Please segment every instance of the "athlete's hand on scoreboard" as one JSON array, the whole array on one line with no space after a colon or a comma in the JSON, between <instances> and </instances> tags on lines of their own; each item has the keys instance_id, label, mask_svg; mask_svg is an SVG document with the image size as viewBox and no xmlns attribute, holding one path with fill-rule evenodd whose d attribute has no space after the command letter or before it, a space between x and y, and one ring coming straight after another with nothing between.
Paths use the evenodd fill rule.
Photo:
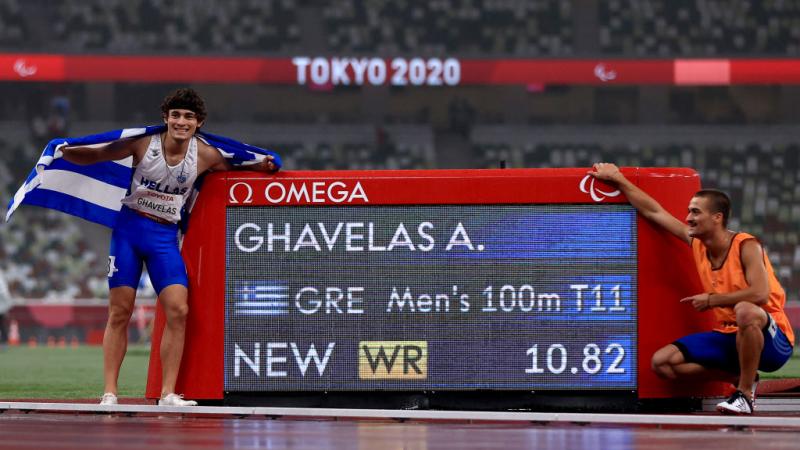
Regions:
<instances>
[{"instance_id":1,"label":"athlete's hand on scoreboard","mask_svg":"<svg viewBox=\"0 0 800 450\"><path fill-rule=\"evenodd\" d=\"M604 181L608 181L615 182L619 181L622 175L619 169L615 164L611 163L595 163L592 169L587 173L597 179Z\"/></svg>"},{"instance_id":2,"label":"athlete's hand on scoreboard","mask_svg":"<svg viewBox=\"0 0 800 450\"><path fill-rule=\"evenodd\" d=\"M711 308L710 301L710 294L706 293L699 294L684 298L679 301L682 303L691 303L691 306L694 307L697 311L702 312L707 310Z\"/></svg>"},{"instance_id":3,"label":"athlete's hand on scoreboard","mask_svg":"<svg viewBox=\"0 0 800 450\"><path fill-rule=\"evenodd\" d=\"M267 155L266 158L255 166L256 170L260 170L272 173L276 172L280 169L273 163L274 157L271 155Z\"/></svg>"}]
</instances>

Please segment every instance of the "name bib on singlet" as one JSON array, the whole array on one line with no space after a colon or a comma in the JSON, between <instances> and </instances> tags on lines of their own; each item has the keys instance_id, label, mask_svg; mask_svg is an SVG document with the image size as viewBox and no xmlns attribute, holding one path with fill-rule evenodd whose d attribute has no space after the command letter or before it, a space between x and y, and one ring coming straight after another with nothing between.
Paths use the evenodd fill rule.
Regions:
<instances>
[{"instance_id":1,"label":"name bib on singlet","mask_svg":"<svg viewBox=\"0 0 800 450\"><path fill-rule=\"evenodd\" d=\"M126 203L136 205L138 210L151 215L173 222L180 217L180 211L183 204L183 199L181 195L169 194L150 190L143 186L139 186L128 198Z\"/></svg>"},{"instance_id":2,"label":"name bib on singlet","mask_svg":"<svg viewBox=\"0 0 800 450\"><path fill-rule=\"evenodd\" d=\"M178 223L181 219L181 212L184 205L191 193L192 187L197 177L197 164L198 154L196 137L191 139L183 160L172 166L168 165L162 146L161 136L156 134L151 137L147 150L140 161L136 166L131 182L130 193L122 199L122 203L130 208L172 223Z\"/></svg>"}]
</instances>

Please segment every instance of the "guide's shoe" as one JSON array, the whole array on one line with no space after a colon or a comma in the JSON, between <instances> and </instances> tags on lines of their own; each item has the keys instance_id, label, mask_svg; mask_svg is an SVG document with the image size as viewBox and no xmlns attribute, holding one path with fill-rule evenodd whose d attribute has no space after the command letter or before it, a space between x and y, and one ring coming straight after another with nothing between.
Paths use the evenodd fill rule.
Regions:
<instances>
[{"instance_id":1,"label":"guide's shoe","mask_svg":"<svg viewBox=\"0 0 800 450\"><path fill-rule=\"evenodd\" d=\"M162 398L158 402L159 406L196 406L199 404L195 401L191 400L184 400L182 395L171 393Z\"/></svg>"},{"instance_id":2,"label":"guide's shoe","mask_svg":"<svg viewBox=\"0 0 800 450\"><path fill-rule=\"evenodd\" d=\"M101 398L100 405L116 405L118 404L118 400L116 395L112 393L108 392L110 393L104 393L102 397Z\"/></svg>"},{"instance_id":3,"label":"guide's shoe","mask_svg":"<svg viewBox=\"0 0 800 450\"><path fill-rule=\"evenodd\" d=\"M758 373L757 375L752 386L752 396L751 401L752 409L755 410L756 404L756 399L757 387L760 381L760 377Z\"/></svg>"},{"instance_id":4,"label":"guide's shoe","mask_svg":"<svg viewBox=\"0 0 800 450\"><path fill-rule=\"evenodd\" d=\"M725 401L717 404L716 408L718 412L725 414L744 415L748 415L753 413L753 404L739 389Z\"/></svg>"}]
</instances>

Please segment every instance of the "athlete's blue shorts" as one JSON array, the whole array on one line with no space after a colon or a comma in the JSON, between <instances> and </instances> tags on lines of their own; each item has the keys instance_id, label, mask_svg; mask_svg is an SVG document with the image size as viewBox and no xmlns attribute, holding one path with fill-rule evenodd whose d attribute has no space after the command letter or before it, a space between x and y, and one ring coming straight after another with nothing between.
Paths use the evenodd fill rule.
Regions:
<instances>
[{"instance_id":1,"label":"athlete's blue shorts","mask_svg":"<svg viewBox=\"0 0 800 450\"><path fill-rule=\"evenodd\" d=\"M697 363L704 367L723 370L737 375L740 371L739 360L736 344L736 333L723 333L715 331L692 334L681 338L672 343L683 353L687 362ZM768 324L762 330L764 338L764 347L761 354L758 370L766 372L772 372L781 368L792 355L793 349L786 336L768 313Z\"/></svg>"},{"instance_id":2,"label":"athlete's blue shorts","mask_svg":"<svg viewBox=\"0 0 800 450\"><path fill-rule=\"evenodd\" d=\"M146 264L151 281L157 293L167 286L178 284L188 287L188 279L184 262L181 256L178 243L178 226L174 224L162 224L136 213L124 205L112 233L110 248L108 280L110 289L121 286L138 287L142 269L142 263Z\"/></svg>"}]
</instances>

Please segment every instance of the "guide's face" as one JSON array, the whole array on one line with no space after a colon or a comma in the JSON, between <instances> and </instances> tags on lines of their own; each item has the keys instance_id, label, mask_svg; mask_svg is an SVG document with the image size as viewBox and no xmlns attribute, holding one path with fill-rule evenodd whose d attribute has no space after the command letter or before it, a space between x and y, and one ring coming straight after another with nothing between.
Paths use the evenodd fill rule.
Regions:
<instances>
[{"instance_id":1,"label":"guide's face","mask_svg":"<svg viewBox=\"0 0 800 450\"><path fill-rule=\"evenodd\" d=\"M170 109L164 119L167 126L167 131L170 137L177 141L184 141L192 137L200 126L202 126L202 122L198 121L196 113L190 110L184 109Z\"/></svg>"},{"instance_id":2,"label":"guide's face","mask_svg":"<svg viewBox=\"0 0 800 450\"><path fill-rule=\"evenodd\" d=\"M689 227L689 236L694 237L702 236L712 232L721 220L722 213L711 213L709 207L709 199L701 197L693 197L690 201L688 208L688 213L686 218L686 222Z\"/></svg>"}]
</instances>

